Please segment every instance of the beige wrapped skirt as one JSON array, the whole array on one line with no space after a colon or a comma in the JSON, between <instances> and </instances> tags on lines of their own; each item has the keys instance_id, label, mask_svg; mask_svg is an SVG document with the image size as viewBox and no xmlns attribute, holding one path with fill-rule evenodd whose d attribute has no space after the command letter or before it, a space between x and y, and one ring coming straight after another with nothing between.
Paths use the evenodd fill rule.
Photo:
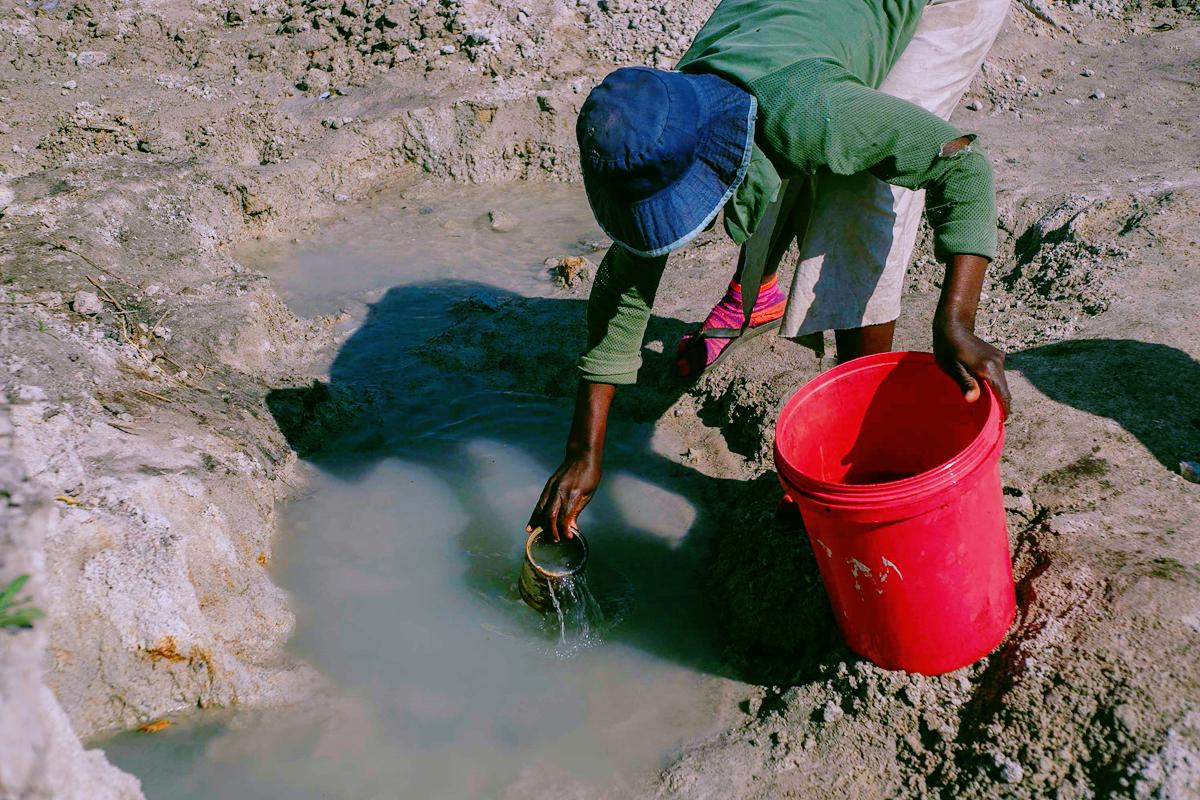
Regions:
<instances>
[{"instance_id":1,"label":"beige wrapped skirt","mask_svg":"<svg viewBox=\"0 0 1200 800\"><path fill-rule=\"evenodd\" d=\"M800 239L800 253L780 334L792 338L820 331L844 329L889 322L898 318L905 272L910 262L924 206L924 192L890 186L867 173L846 176L822 174L808 181L790 180L787 191L805 195L803 201L785 204L789 214L778 234ZM913 38L879 90L911 102L947 120L981 66L1007 15L1009 0L933 0L926 8Z\"/></svg>"}]
</instances>

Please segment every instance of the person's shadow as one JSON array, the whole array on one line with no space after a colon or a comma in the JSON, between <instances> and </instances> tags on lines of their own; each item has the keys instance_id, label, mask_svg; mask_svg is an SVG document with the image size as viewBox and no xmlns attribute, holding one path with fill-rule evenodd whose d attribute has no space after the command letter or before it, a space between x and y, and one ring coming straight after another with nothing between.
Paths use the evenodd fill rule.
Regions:
<instances>
[{"instance_id":1,"label":"person's shadow","mask_svg":"<svg viewBox=\"0 0 1200 800\"><path fill-rule=\"evenodd\" d=\"M1164 467L1173 472L1178 471L1181 460L1200 460L1200 362L1181 350L1167 345L1124 339L1086 339L1065 341L1031 348L1012 355L1008 361L1008 368L1021 373L1039 390L1054 400L1115 421L1137 438Z\"/></svg>"},{"instance_id":2,"label":"person's shadow","mask_svg":"<svg viewBox=\"0 0 1200 800\"><path fill-rule=\"evenodd\" d=\"M469 453L473 431L486 419L484 438L515 448L546 475L558 464L577 380L574 360L583 347L583 299L527 298L477 283L443 282L393 288L369 307L365 321L341 347L330 369L330 382L271 390L266 403L294 450L333 476L352 481L387 457L421 465L438 475L470 517L457 539L464 552L509 552L522 530L500 520L512 517L512 509L499 509L479 487L487 479ZM652 318L646 341L666 344L657 352L647 349L638 385L618 391L605 466L683 498L696 516L681 540L667 540L627 518L604 485L586 516L608 521L592 542L597 594L629 594L632 603L609 637L695 670L762 684L788 685L813 678L821 664L846 657L811 552L800 526L776 524L772 511L781 491L772 473L751 482L713 478L656 450L653 424L669 411L686 387L668 375L673 346L686 325L679 320ZM1200 364L1179 349L1130 340L1074 340L1013 353L1008 363L1049 397L1122 424L1171 470L1200 452ZM493 596L507 589L519 564L469 559L463 581L478 594ZM521 500L532 508L536 491ZM512 613L534 613L516 605Z\"/></svg>"},{"instance_id":3,"label":"person's shadow","mask_svg":"<svg viewBox=\"0 0 1200 800\"><path fill-rule=\"evenodd\" d=\"M498 509L480 485L488 479L470 453L472 442L485 439L516 449L548 476L560 460L578 375L574 362L584 343L584 300L523 297L477 283L448 282L394 287L369 307L364 322L341 347L330 368L330 381L270 390L266 404L297 454L334 476L351 482L388 457L430 469L447 486L469 518L457 541L464 553L505 553L525 534L511 524L513 508ZM584 517L606 521L592 538L591 587L604 606L607 598L620 598L622 619L605 637L695 670L756 683L784 684L814 674L819 665L842 650L813 559L801 531L776 524L771 513L781 490L771 474L752 482L716 479L655 451L654 426L687 387L669 375L674 346L686 323L655 317L645 340L665 343L658 353L648 348L638 384L618 391L608 438L606 469L635 479L633 492L662 492L682 498L695 514L685 536L672 539L642 528L603 485ZM520 563L468 558L464 581L478 596L496 597L509 589ZM537 491L520 501L532 509ZM768 607L779 612L765 619L759 609ZM513 614L535 613L515 604Z\"/></svg>"}]
</instances>

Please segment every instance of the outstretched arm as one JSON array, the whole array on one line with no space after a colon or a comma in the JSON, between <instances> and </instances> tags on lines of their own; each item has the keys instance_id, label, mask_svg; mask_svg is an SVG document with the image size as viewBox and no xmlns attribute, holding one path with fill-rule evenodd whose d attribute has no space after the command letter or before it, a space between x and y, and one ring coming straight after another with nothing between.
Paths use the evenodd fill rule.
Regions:
<instances>
[{"instance_id":1,"label":"outstretched arm","mask_svg":"<svg viewBox=\"0 0 1200 800\"><path fill-rule=\"evenodd\" d=\"M581 380L578 388L572 425L567 442L564 460L549 478L526 527L528 533L538 526L549 531L556 542L561 536L572 537L578 515L590 501L601 480L603 453L608 416L615 389L615 385Z\"/></svg>"},{"instance_id":2,"label":"outstretched arm","mask_svg":"<svg viewBox=\"0 0 1200 800\"><path fill-rule=\"evenodd\" d=\"M667 257L645 258L634 255L615 243L609 250L597 271L587 309L588 345L579 362L581 378L577 392L574 415L563 461L549 478L527 525L527 532L539 527L549 531L555 540L572 534L578 516L591 499L600 481L607 420L616 385L634 383L641 363L641 344Z\"/></svg>"}]
</instances>

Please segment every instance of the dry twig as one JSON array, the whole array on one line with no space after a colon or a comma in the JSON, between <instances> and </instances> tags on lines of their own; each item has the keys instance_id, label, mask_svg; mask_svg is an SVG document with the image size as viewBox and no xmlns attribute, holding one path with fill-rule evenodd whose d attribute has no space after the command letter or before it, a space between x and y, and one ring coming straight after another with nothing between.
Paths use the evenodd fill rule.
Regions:
<instances>
[{"instance_id":1,"label":"dry twig","mask_svg":"<svg viewBox=\"0 0 1200 800\"><path fill-rule=\"evenodd\" d=\"M150 397L168 403L173 402L172 398L144 389L139 388L134 390L136 393Z\"/></svg>"}]
</instances>

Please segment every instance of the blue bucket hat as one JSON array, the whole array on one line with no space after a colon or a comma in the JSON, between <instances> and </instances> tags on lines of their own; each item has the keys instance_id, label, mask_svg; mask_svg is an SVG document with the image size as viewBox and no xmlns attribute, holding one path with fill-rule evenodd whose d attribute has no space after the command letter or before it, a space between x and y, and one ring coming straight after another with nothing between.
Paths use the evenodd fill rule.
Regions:
<instances>
[{"instance_id":1,"label":"blue bucket hat","mask_svg":"<svg viewBox=\"0 0 1200 800\"><path fill-rule=\"evenodd\" d=\"M643 67L625 67L612 72L590 93L581 110L576 128L586 194L598 224L609 237L640 256L661 256L684 245L707 227L744 178L752 155L757 105L753 95L717 75L671 72Z\"/></svg>"}]
</instances>

